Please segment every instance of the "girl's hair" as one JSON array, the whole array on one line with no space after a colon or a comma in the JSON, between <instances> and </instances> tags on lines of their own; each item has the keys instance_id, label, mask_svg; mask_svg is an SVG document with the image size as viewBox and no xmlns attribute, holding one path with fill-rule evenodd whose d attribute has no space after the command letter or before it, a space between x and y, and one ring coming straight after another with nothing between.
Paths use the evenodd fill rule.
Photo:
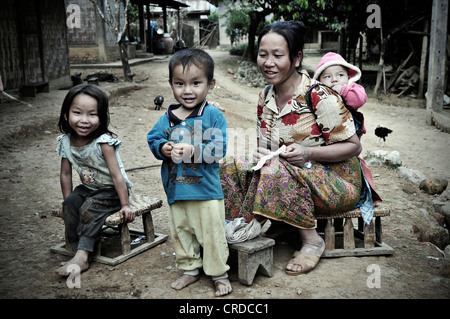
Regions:
<instances>
[{"instance_id":1,"label":"girl's hair","mask_svg":"<svg viewBox=\"0 0 450 319\"><path fill-rule=\"evenodd\" d=\"M200 49L191 48L187 48L176 52L172 57L169 62L169 81L172 82L173 75L173 71L176 66L180 64L183 66L183 71L192 64L193 64L199 68L204 69L206 75L209 83L213 80L214 76L214 61L210 55L206 52Z\"/></svg>"},{"instance_id":2,"label":"girl's hair","mask_svg":"<svg viewBox=\"0 0 450 319\"><path fill-rule=\"evenodd\" d=\"M75 97L79 94L85 94L97 100L97 112L99 119L99 127L95 131L91 133L91 138L94 139L106 133L114 137L117 135L108 129L110 120L108 102L108 98L104 92L95 85L87 84L80 84L73 87L67 94L62 105L58 126L61 132L67 134L76 134L74 130L70 127L69 120L69 111Z\"/></svg>"},{"instance_id":3,"label":"girl's hair","mask_svg":"<svg viewBox=\"0 0 450 319\"><path fill-rule=\"evenodd\" d=\"M306 29L305 25L300 21L290 20L292 21L284 21L276 22L270 25L265 26L261 31L258 40L258 48L259 48L262 37L270 32L274 32L284 37L287 43L289 51L290 61L294 61L300 51L303 52L304 40Z\"/></svg>"}]
</instances>

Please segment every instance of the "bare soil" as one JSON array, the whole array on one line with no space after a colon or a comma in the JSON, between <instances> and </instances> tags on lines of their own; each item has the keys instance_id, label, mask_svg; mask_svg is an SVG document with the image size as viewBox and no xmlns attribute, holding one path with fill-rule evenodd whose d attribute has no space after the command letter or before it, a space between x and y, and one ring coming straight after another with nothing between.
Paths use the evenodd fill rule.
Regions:
<instances>
[{"instance_id":1,"label":"bare soil","mask_svg":"<svg viewBox=\"0 0 450 319\"><path fill-rule=\"evenodd\" d=\"M81 288L69 288L65 279L55 274L54 269L69 258L49 251L51 247L62 242L64 235L63 221L53 215L62 201L59 179L59 158L56 152L57 123L60 107L67 90L53 90L49 93L39 93L36 98L24 99L32 105L12 103L0 103L0 178L1 182L0 199L2 203L0 223L0 299L104 299L215 299L211 280L206 277L178 292L169 286L180 274L175 265L174 252L170 238L165 242L115 267L93 262L89 270L81 274ZM316 269L309 274L296 277L286 276L284 269L294 249L287 242L274 246L274 274L271 278L258 274L250 287L238 283L236 264L230 258L233 292L222 299L387 299L448 299L450 295L450 260L445 258L433 247L419 241L413 229L423 219L424 209L430 214L434 213L432 202L435 197L420 191L417 185L399 176L397 171L378 166L372 168L378 192L392 211L391 216L382 218L384 241L396 251L390 256L329 258L321 260ZM162 56L150 62L132 67L135 81L149 75L150 79L139 84L111 83L101 82L100 87L110 93L112 128L124 144L119 152L134 186L134 192L163 199L165 205L152 213L157 233L169 234L167 201L161 184L158 162L148 148L145 136L173 99L168 82L168 57ZM426 125L424 101L385 98L381 101L371 97L362 110L365 116L368 132L362 139L364 151L380 149L373 131L378 124L389 127L394 131L388 138L384 150L400 152L405 167L423 172L428 177L442 177L450 180L450 140L448 134ZM230 128L253 129L255 125L257 100L260 89L240 84L227 69L237 69L238 58L221 51L210 51L217 63L215 76L218 83L208 100L218 102L224 109ZM380 286L371 288L371 264L379 267ZM163 110L154 110L153 98L160 93L165 99ZM304 59L304 66L314 70L317 59ZM111 69L117 76L121 77L121 69ZM93 70L71 70L82 71L84 76ZM140 228L139 218L132 227Z\"/></svg>"}]
</instances>

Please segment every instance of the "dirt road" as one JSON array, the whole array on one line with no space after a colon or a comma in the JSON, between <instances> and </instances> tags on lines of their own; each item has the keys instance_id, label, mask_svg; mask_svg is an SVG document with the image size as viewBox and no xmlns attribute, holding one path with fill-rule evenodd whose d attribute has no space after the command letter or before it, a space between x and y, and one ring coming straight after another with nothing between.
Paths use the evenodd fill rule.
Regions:
<instances>
[{"instance_id":1,"label":"dirt road","mask_svg":"<svg viewBox=\"0 0 450 319\"><path fill-rule=\"evenodd\" d=\"M59 182L59 159L55 151L58 133L56 125L60 106L67 90L54 90L47 94L43 93L28 101L32 106L21 104L1 104L0 177L1 181L0 198L2 203L0 225L0 297L21 299L94 298L133 299L138 298L215 299L210 279L204 278L180 292L171 289L169 284L180 275L175 268L171 239L115 267L93 262L90 269L81 275L81 288L69 288L65 279L57 276L53 269L68 258L50 252L50 247L63 241L63 221L53 216L62 200ZM376 166L372 167L378 192L392 211L392 215L383 219L384 241L396 250L393 256L322 259L317 268L308 275L293 277L285 275L284 269L294 249L287 244L279 244L274 249L274 276L269 278L259 274L250 288L237 282L236 266L230 272L234 292L223 299L319 299L362 298L367 299L402 298L450 298L450 260L444 260L436 249L419 241L412 230L425 216L433 213L432 196L425 194L414 184L399 176L397 171ZM168 234L168 207L160 181L159 168L143 168L158 163L149 150L146 141L146 134L166 108L154 111L153 98L160 93L166 98L165 106L173 100L167 80L167 57L134 67L137 79L150 75L150 80L135 85L135 89L119 91L124 82L113 84L101 83L101 88L114 93L111 97L111 118L112 128L123 142L121 156L124 163L135 186L134 192L164 199L164 206L153 213L156 232ZM423 172L427 177L443 177L450 179L449 151L450 147L449 135L425 124L425 110L421 108L390 105L371 98L362 110L365 114L368 132L362 139L364 151L381 149L373 132L378 123L394 130L383 149L399 151L405 167ZM240 84L227 70L236 68L236 58L228 56L227 52L210 51L217 63L216 73L217 85L209 99L216 101L224 108L231 129L253 130L255 123L257 96L260 89ZM380 270L380 287L370 286L371 264ZM303 65L314 67L312 60L306 58ZM118 68L115 73L121 77ZM85 75L90 70L82 70Z\"/></svg>"}]
</instances>

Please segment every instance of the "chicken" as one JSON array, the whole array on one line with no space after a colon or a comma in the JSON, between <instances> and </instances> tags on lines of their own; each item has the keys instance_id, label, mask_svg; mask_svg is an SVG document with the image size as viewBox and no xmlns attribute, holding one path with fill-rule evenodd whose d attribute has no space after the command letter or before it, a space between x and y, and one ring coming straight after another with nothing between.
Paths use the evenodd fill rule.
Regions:
<instances>
[{"instance_id":1,"label":"chicken","mask_svg":"<svg viewBox=\"0 0 450 319\"><path fill-rule=\"evenodd\" d=\"M155 97L154 102L155 106L155 110L160 110L160 108L161 108L164 101L164 97L161 95L159 95Z\"/></svg>"},{"instance_id":2,"label":"chicken","mask_svg":"<svg viewBox=\"0 0 450 319\"><path fill-rule=\"evenodd\" d=\"M384 147L384 143L386 142L386 138L388 135L389 134L393 132L392 130L384 127L381 127L379 124L375 130L375 135L380 138L379 139L377 143L380 143L381 139L383 139L382 147Z\"/></svg>"}]
</instances>

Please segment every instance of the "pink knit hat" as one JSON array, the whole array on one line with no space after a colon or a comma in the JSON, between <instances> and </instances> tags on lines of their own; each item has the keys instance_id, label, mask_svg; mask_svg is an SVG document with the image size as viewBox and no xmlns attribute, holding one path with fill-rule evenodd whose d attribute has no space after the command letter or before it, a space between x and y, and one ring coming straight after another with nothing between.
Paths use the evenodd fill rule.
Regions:
<instances>
[{"instance_id":1,"label":"pink knit hat","mask_svg":"<svg viewBox=\"0 0 450 319\"><path fill-rule=\"evenodd\" d=\"M314 80L318 80L322 72L327 68L334 65L340 65L346 67L348 71L349 80L348 85L355 82L359 80L361 76L361 70L357 67L345 61L345 59L340 55L333 52L329 52L323 56L320 61L313 77Z\"/></svg>"}]
</instances>

